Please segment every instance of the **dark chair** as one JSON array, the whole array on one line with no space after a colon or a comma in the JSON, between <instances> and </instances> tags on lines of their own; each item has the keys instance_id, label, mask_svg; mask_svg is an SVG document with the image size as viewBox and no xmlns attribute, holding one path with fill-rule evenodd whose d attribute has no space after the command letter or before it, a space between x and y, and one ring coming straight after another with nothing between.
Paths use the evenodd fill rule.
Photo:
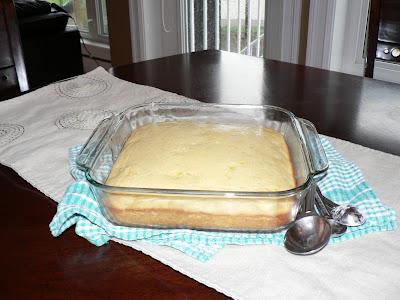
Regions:
<instances>
[{"instance_id":1,"label":"dark chair","mask_svg":"<svg viewBox=\"0 0 400 300\"><path fill-rule=\"evenodd\" d=\"M81 49L81 36L78 28L74 26L66 26L70 16L63 11L58 11L45 1L29 0L14 0L20 30L21 44L24 54L27 74L31 89L35 89L49 84L55 81L61 80L79 75L83 73L83 67Z\"/></svg>"},{"instance_id":2,"label":"dark chair","mask_svg":"<svg viewBox=\"0 0 400 300\"><path fill-rule=\"evenodd\" d=\"M0 0L0 101L14 97L21 93L29 90L29 86L21 43L19 30L14 5L12 0Z\"/></svg>"}]
</instances>

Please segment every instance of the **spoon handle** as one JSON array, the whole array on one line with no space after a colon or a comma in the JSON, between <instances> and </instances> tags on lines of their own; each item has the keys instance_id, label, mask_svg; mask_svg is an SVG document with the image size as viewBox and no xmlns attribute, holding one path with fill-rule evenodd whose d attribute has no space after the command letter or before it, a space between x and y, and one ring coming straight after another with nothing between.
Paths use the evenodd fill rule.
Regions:
<instances>
[{"instance_id":1,"label":"spoon handle","mask_svg":"<svg viewBox=\"0 0 400 300\"><path fill-rule=\"evenodd\" d=\"M315 192L316 184L315 184L311 186L309 191L305 197L304 210L304 214L312 213L315 212L314 206L315 204Z\"/></svg>"},{"instance_id":2,"label":"spoon handle","mask_svg":"<svg viewBox=\"0 0 400 300\"><path fill-rule=\"evenodd\" d=\"M317 185L316 190L317 194L324 203L324 207L325 205L329 210L330 211L334 208L338 206L340 206L339 205L323 195L321 191Z\"/></svg>"},{"instance_id":3,"label":"spoon handle","mask_svg":"<svg viewBox=\"0 0 400 300\"><path fill-rule=\"evenodd\" d=\"M318 192L317 194L316 192L315 197L315 202L318 210L321 214L323 217L328 218L332 218L331 212L330 208L326 206L324 202L322 200Z\"/></svg>"},{"instance_id":4,"label":"spoon handle","mask_svg":"<svg viewBox=\"0 0 400 300\"><path fill-rule=\"evenodd\" d=\"M332 219L341 224L349 226L360 226L365 222L365 218L361 212L355 207L347 204L345 205L339 205L335 203L329 199L323 196L321 192L317 186L316 191L316 197L323 203L326 208Z\"/></svg>"},{"instance_id":5,"label":"spoon handle","mask_svg":"<svg viewBox=\"0 0 400 300\"><path fill-rule=\"evenodd\" d=\"M328 207L325 202L324 202L326 198L321 198L321 197L320 193L316 192L315 197L315 201L317 208L319 212L330 224L332 237L339 237L343 235L347 230L347 226L339 223L333 217L331 208Z\"/></svg>"}]
</instances>

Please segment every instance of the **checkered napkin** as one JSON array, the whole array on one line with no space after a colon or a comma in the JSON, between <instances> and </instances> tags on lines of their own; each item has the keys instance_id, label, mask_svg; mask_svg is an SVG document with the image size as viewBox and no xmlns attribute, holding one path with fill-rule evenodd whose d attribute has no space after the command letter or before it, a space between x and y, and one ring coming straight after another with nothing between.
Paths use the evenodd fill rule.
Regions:
<instances>
[{"instance_id":1,"label":"checkered napkin","mask_svg":"<svg viewBox=\"0 0 400 300\"><path fill-rule=\"evenodd\" d=\"M185 229L161 229L141 228L118 226L111 223L102 215L99 205L94 198L88 183L85 179L84 173L77 168L75 161L82 146L77 146L70 149L69 153L70 165L70 170L75 182L68 187L58 207L57 212L50 224L50 228L53 236L58 236L69 227L75 224L75 232L95 245L100 246L106 243L112 238L116 238L124 240L142 240L153 244L169 246L181 251L200 261L207 261L220 249L229 244L242 245L268 244L283 245L284 232L272 233L248 233L201 231ZM345 234L336 238L331 238L330 244L358 237L372 232L394 230L397 226L395 211L385 206L381 203L372 189L365 181L359 169L353 164L345 160L332 146L325 137L320 138L330 164L328 175L318 183L325 196L340 204L348 203L357 207L366 216L366 223L357 227L349 227Z\"/></svg>"}]
</instances>

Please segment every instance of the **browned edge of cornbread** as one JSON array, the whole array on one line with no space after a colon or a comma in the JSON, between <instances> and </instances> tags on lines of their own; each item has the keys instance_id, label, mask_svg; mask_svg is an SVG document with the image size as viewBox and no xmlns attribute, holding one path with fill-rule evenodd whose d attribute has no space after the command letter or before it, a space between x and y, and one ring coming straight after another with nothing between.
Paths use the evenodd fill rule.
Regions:
<instances>
[{"instance_id":1,"label":"browned edge of cornbread","mask_svg":"<svg viewBox=\"0 0 400 300\"><path fill-rule=\"evenodd\" d=\"M144 226L148 225L175 228L179 227L182 228L216 229L247 230L274 230L284 226L293 221L292 209L290 209L286 212L274 215L257 215L251 214L221 215L205 213L198 211L194 212L166 209L125 209L123 210L112 207L104 206L110 219L117 224L128 226Z\"/></svg>"}]
</instances>

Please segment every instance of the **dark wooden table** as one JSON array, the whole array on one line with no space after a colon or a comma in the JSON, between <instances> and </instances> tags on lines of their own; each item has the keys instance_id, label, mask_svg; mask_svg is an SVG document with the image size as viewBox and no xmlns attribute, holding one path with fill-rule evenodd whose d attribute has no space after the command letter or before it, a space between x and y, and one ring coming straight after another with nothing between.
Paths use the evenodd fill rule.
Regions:
<instances>
[{"instance_id":1,"label":"dark wooden table","mask_svg":"<svg viewBox=\"0 0 400 300\"><path fill-rule=\"evenodd\" d=\"M157 87L206 102L231 103L269 104L280 106L314 122L319 132L400 156L400 85L382 82L344 74L217 51L206 51L192 54L174 56L115 68L112 72L115 76L129 81ZM0 165L0 187L1 191L0 230L2 241L0 249L0 299L31 298L71 298L188 299L224 299L225 296L183 275L147 256L130 248L113 243L98 248L79 237L71 229L58 238L51 237L48 225L56 211L56 204L31 186L10 169Z\"/></svg>"}]
</instances>

